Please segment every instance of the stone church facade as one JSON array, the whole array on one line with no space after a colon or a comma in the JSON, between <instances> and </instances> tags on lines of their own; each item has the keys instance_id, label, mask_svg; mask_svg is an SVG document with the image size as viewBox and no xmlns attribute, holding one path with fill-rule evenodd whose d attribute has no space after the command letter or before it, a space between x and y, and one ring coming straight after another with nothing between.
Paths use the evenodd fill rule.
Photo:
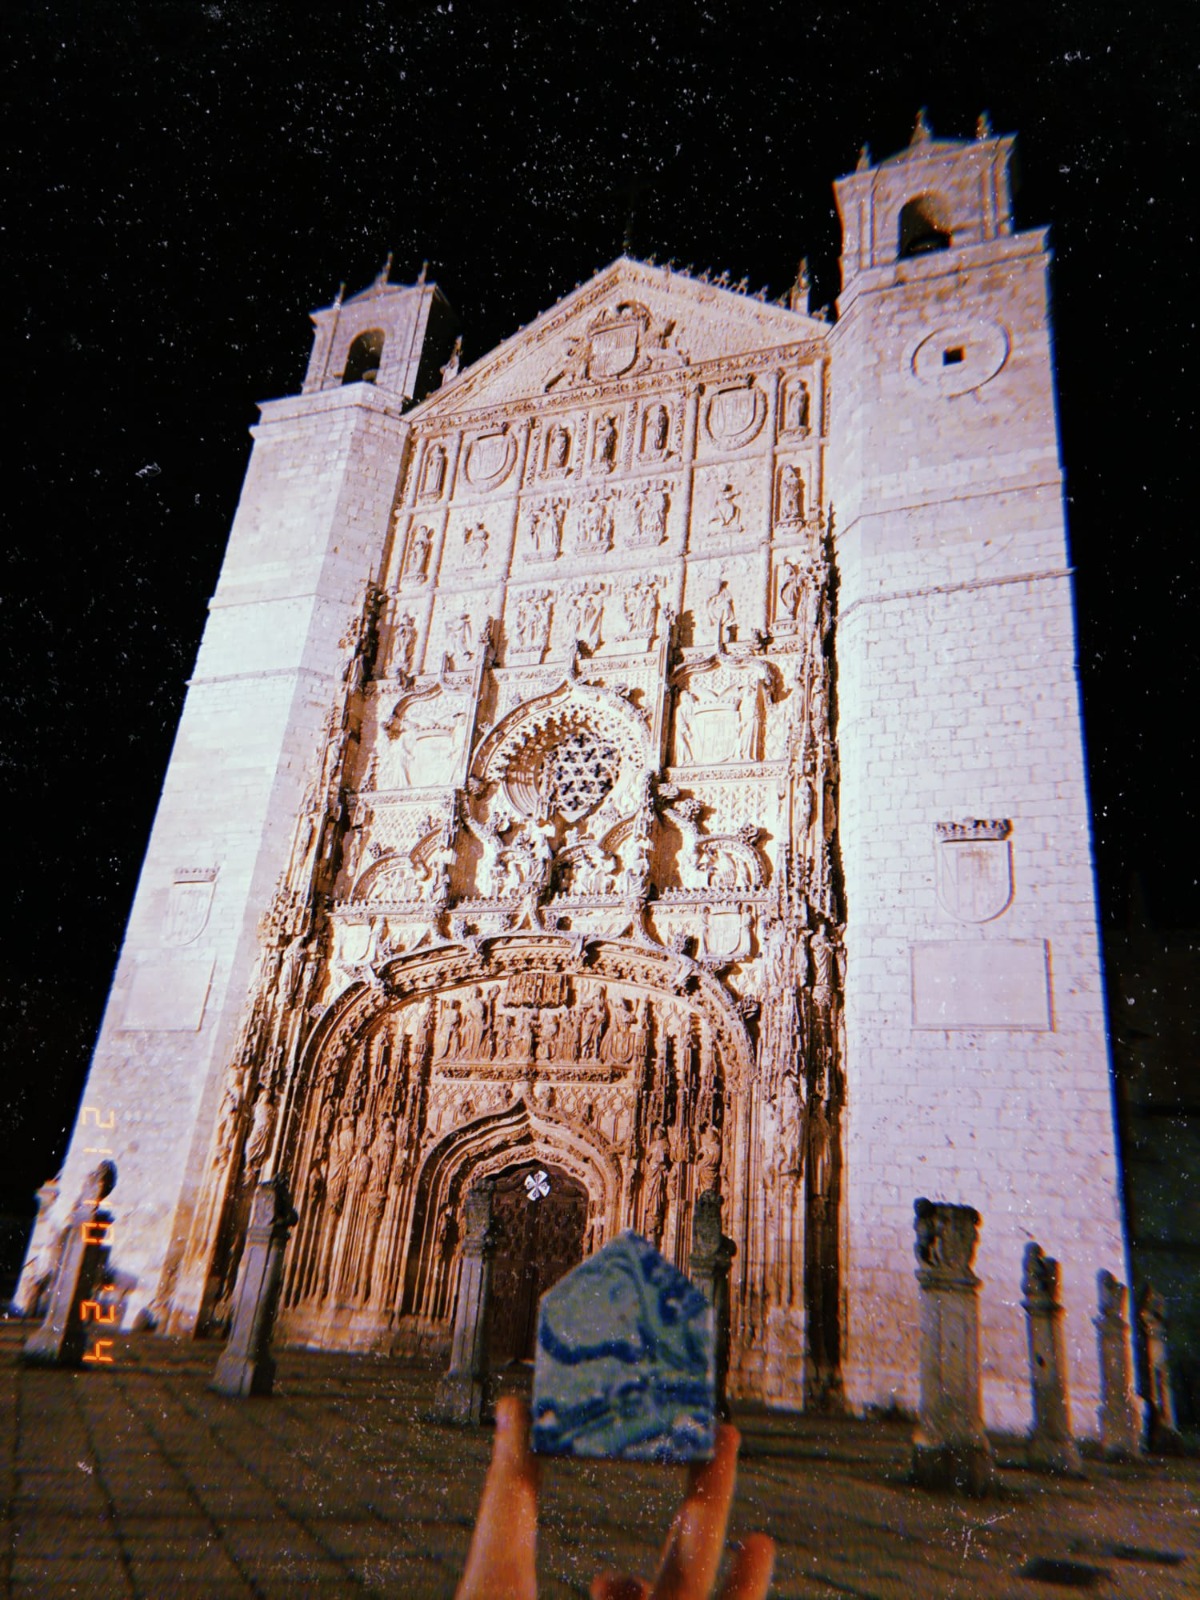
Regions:
<instances>
[{"instance_id":1,"label":"stone church facade","mask_svg":"<svg viewBox=\"0 0 1200 1600\"><path fill-rule=\"evenodd\" d=\"M907 151L839 180L843 286L836 320L623 257L480 361L459 372L450 309L434 285L386 282L320 313L303 393L265 404L67 1164L34 1234L28 1279L99 1148L116 1159L114 1260L134 1286L127 1309L173 1331L219 1329L227 1312L253 1182L284 1170L300 1216L286 1262L279 1337L317 1347L444 1351L449 1341L466 1188L494 1176L501 1227L493 1356L524 1356L536 1292L623 1227L635 1227L686 1268L694 1198L719 1183L733 1262L731 1391L786 1405L912 1403L917 1386L912 1201L923 1195L980 1209L984 1388L989 1423L1023 1427L1028 1415L1019 1259L1031 1237L1061 1260L1076 1429L1094 1429L1093 1285L1100 1267L1125 1277L1050 352L1044 233L1012 231L1008 138L934 141L921 124ZM542 1171L551 1192L531 1203L523 1179Z\"/></svg>"}]
</instances>

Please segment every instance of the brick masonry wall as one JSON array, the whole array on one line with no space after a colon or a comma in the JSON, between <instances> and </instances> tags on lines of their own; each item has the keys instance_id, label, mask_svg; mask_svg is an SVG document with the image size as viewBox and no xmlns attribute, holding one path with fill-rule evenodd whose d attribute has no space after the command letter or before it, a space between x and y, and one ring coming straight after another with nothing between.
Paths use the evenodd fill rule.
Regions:
<instances>
[{"instance_id":1,"label":"brick masonry wall","mask_svg":"<svg viewBox=\"0 0 1200 1600\"><path fill-rule=\"evenodd\" d=\"M1061 501L1041 236L1020 235L875 271L859 284L834 337L832 482L838 517L838 741L841 763L840 834L847 902L847 1092L845 1206L848 1401L855 1406L917 1399L917 1309L911 1206L918 1196L973 1205L981 1212L982 1350L987 1424L1023 1430L1031 1420L1020 1271L1023 1247L1032 1238L1061 1260L1074 1429L1096 1431L1095 1272L1125 1273L1069 578ZM1052 1014L1050 1028L959 1027L938 1031L914 1027L913 947L930 940L991 947L998 962L1014 941L1048 941ZM936 823L970 818L1011 819L1013 902L989 922L958 921L938 900ZM976 387L951 395L913 371L925 341L997 343L997 327L1008 345L999 372Z\"/></svg>"},{"instance_id":2,"label":"brick masonry wall","mask_svg":"<svg viewBox=\"0 0 1200 1600\"><path fill-rule=\"evenodd\" d=\"M111 1149L120 1176L113 1197L113 1266L137 1280L127 1308L130 1318L154 1299L163 1265L186 1235L258 948L257 931L290 850L302 798L323 753L323 731L342 665L339 641L360 609L364 582L381 563L406 430L395 399L362 384L266 405L188 694L52 1220L57 1227L101 1149ZM199 872L212 877L212 902L202 931L184 946L171 942L170 903L176 878Z\"/></svg>"}]
</instances>

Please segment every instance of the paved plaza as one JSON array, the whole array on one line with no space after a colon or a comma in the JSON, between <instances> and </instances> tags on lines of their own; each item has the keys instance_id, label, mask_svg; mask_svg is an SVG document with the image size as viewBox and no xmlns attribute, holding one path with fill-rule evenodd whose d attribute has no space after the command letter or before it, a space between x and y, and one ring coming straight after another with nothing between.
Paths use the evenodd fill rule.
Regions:
<instances>
[{"instance_id":1,"label":"paved plaza","mask_svg":"<svg viewBox=\"0 0 1200 1600\"><path fill-rule=\"evenodd\" d=\"M113 1365L74 1373L23 1369L17 1356L28 1326L0 1325L5 1490L4 1593L39 1600L64 1596L181 1597L451 1596L463 1563L490 1449L491 1433L447 1428L430 1419L436 1376L427 1366L370 1357L283 1351L272 1399L234 1402L206 1390L219 1346L140 1334L115 1340ZM923 1493L905 1482L910 1426L896 1421L859 1422L790 1417L753 1410L737 1414L744 1442L731 1534L766 1530L780 1546L773 1595L808 1600L941 1600L941 1596L1005 1600L1063 1595L1074 1589L1133 1600L1200 1595L1200 1461L1155 1461L1124 1468L1088 1461L1086 1481L1054 1482L1003 1464L1016 1450L999 1445L999 1492L981 1503ZM544 1596L586 1596L591 1575L607 1567L649 1573L682 1484L679 1470L552 1462L544 1469L538 1567Z\"/></svg>"}]
</instances>

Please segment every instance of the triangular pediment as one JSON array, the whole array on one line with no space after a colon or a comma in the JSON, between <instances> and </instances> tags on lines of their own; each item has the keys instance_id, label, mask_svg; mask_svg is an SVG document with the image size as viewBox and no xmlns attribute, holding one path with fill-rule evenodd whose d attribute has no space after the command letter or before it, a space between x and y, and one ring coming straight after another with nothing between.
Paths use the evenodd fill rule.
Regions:
<instances>
[{"instance_id":1,"label":"triangular pediment","mask_svg":"<svg viewBox=\"0 0 1200 1600\"><path fill-rule=\"evenodd\" d=\"M676 271L621 257L464 371L410 413L414 419L479 409L507 401L579 393L584 396L624 379L701 367L707 363L800 344L821 343L830 331L825 322Z\"/></svg>"}]
</instances>

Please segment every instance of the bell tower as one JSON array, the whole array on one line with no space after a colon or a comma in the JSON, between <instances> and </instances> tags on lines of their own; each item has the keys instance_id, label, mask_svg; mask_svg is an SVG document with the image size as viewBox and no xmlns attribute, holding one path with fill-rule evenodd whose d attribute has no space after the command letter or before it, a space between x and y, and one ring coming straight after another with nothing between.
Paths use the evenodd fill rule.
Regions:
<instances>
[{"instance_id":1,"label":"bell tower","mask_svg":"<svg viewBox=\"0 0 1200 1600\"><path fill-rule=\"evenodd\" d=\"M843 228L842 288L832 345L830 481L837 525L837 735L841 772L840 838L846 897L846 1394L852 1406L914 1398L917 1364L912 1205L918 1197L975 1206L983 1215L979 1255L985 1402L989 1426L1025 1428L1028 1418L1021 1366L1004 1353L1021 1347L1019 1295L1022 1249L1032 1239L1061 1260L1076 1417L1085 1419L1097 1393L1091 1301L1098 1269L1125 1274L1051 350L1045 230L1014 232L1011 207L1012 137L993 137L983 118L974 141L935 139L921 114L908 149L875 165L864 150L857 170L834 185Z\"/></svg>"},{"instance_id":2,"label":"bell tower","mask_svg":"<svg viewBox=\"0 0 1200 1600\"><path fill-rule=\"evenodd\" d=\"M203 1285L177 1281L194 1200L207 1165L223 1076L231 1058L259 946L259 925L286 864L304 795L321 772L328 714L347 658L346 635L362 612L365 585L381 571L407 433L404 405L434 387L438 363L448 356L454 316L436 285L390 285L385 271L366 292L313 315L317 335L302 394L265 403L217 587L196 661L55 1207L39 1218L21 1291L25 1296L38 1259L104 1147L118 1166L112 1245L114 1263L135 1279L127 1314L173 1302L173 1327L193 1320Z\"/></svg>"}]
</instances>

